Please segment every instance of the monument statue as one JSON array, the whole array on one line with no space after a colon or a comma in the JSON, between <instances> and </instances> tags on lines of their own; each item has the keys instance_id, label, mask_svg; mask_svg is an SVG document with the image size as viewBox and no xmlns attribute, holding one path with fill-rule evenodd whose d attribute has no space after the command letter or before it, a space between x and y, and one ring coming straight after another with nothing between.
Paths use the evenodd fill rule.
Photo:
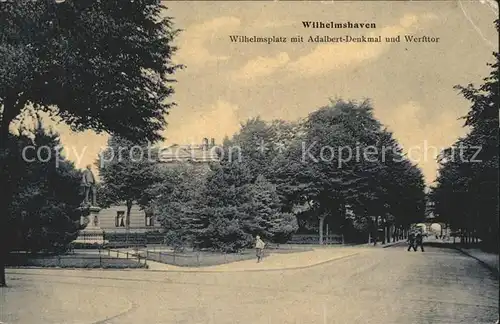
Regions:
<instances>
[{"instance_id":1,"label":"monument statue","mask_svg":"<svg viewBox=\"0 0 500 324\"><path fill-rule=\"evenodd\" d=\"M104 231L101 227L100 229L99 213L101 209L97 206L96 197L96 179L91 170L91 166L87 165L85 170L83 171L81 185L84 189L84 199L81 205L77 209L80 213L80 223L83 227L79 232L79 236L72 242L88 244L103 244L109 242L105 240Z\"/></svg>"},{"instance_id":2,"label":"monument statue","mask_svg":"<svg viewBox=\"0 0 500 324\"><path fill-rule=\"evenodd\" d=\"M91 170L91 166L87 165L86 169L83 171L82 180L82 185L84 188L85 193L85 197L82 205L86 205L97 206L96 199L96 181L94 175Z\"/></svg>"}]
</instances>

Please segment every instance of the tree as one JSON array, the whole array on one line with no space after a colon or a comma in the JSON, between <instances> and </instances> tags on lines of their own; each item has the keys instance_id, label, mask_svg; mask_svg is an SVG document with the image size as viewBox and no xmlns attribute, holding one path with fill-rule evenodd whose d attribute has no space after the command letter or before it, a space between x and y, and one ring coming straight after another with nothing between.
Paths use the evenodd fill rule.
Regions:
<instances>
[{"instance_id":1,"label":"tree","mask_svg":"<svg viewBox=\"0 0 500 324\"><path fill-rule=\"evenodd\" d=\"M317 190L314 181L315 177L313 175L314 169L306 167L302 160L303 143L306 143L306 139L300 132L293 141L291 141L284 151L276 156L273 160L270 166L273 182L276 186L278 195L280 196L281 206L283 212L293 212L299 210L303 210L303 206L309 202L308 198L315 194Z\"/></svg>"},{"instance_id":2,"label":"tree","mask_svg":"<svg viewBox=\"0 0 500 324\"><path fill-rule=\"evenodd\" d=\"M0 98L3 107L0 131L3 138L7 135L9 124L31 103L36 109L53 112L76 130L90 129L118 134L128 139L147 138L154 140L161 139L160 132L165 124L164 114L173 105L165 100L173 93L170 76L181 66L172 63L171 58L175 50L171 43L178 33L172 26L171 18L162 16L164 8L157 0L125 1L118 0L104 1L93 1L79 0L62 2L21 0L13 2L1 2L0 17L3 23L0 33L0 54L2 58Z\"/></svg>"},{"instance_id":3,"label":"tree","mask_svg":"<svg viewBox=\"0 0 500 324\"><path fill-rule=\"evenodd\" d=\"M498 122L499 83L499 70L500 52L494 52L495 62L486 64L492 68L489 76L483 79L483 83L478 89L472 84L468 84L466 87L458 85L454 87L468 100L472 103L471 108L464 118L465 122L464 127L471 127L477 131L481 131L489 135L488 138L493 145L498 143L493 141L498 135ZM500 32L500 20L494 21L497 32ZM494 155L494 151L489 153Z\"/></svg>"},{"instance_id":4,"label":"tree","mask_svg":"<svg viewBox=\"0 0 500 324\"><path fill-rule=\"evenodd\" d=\"M290 213L278 212L272 220L271 223L271 227L269 228L269 232L271 235L271 240L276 243L285 243L289 241L291 237L298 229L298 223L297 218L294 214Z\"/></svg>"},{"instance_id":5,"label":"tree","mask_svg":"<svg viewBox=\"0 0 500 324\"><path fill-rule=\"evenodd\" d=\"M102 183L101 191L106 193L100 203L104 206L114 204L125 203L127 208L126 215L127 229L130 222L130 212L134 203L138 203L143 209L147 207L151 198L147 195L149 188L161 180L159 172L157 169L157 161L154 157L151 147L146 144L136 145L132 142L117 136L111 136L108 141L108 147L100 156L97 162Z\"/></svg>"},{"instance_id":6,"label":"tree","mask_svg":"<svg viewBox=\"0 0 500 324\"><path fill-rule=\"evenodd\" d=\"M231 139L226 141L224 147L234 150L237 147L240 151L240 162L245 163L246 166L255 177L259 174L266 175L267 166L272 158L272 153L270 149L272 148L272 132L268 124L258 117L247 120L248 121L242 124L239 132L234 135Z\"/></svg>"},{"instance_id":7,"label":"tree","mask_svg":"<svg viewBox=\"0 0 500 324\"><path fill-rule=\"evenodd\" d=\"M357 169L352 175L361 178L358 184L357 189L349 203L357 212L359 217L368 217L372 220L375 216L377 220L373 225L372 230L383 230L383 243L390 239L391 232L396 226L408 228L411 223L424 221L425 194L424 192L425 184L422 171L405 156L400 145L387 129L381 129L374 133L371 142L365 142L363 150L374 150L376 154L371 156L368 155L361 159ZM381 219L380 225L377 218ZM362 219L361 224L366 224ZM373 238L377 239L378 233Z\"/></svg>"},{"instance_id":8,"label":"tree","mask_svg":"<svg viewBox=\"0 0 500 324\"><path fill-rule=\"evenodd\" d=\"M269 167L274 155L267 150L256 150L256 146L263 142L270 144L275 136L272 126L256 117L242 126L242 130L231 139L225 139L220 163L212 165L208 174L202 176L194 172L193 166L185 165L172 168L164 174L164 179L156 186L150 190L157 213L173 244L185 245L192 244L200 248L210 248L227 251L236 251L252 242L252 236L257 235L270 239L281 237L282 241L296 230L296 218L281 212L282 206L275 186L263 175ZM230 155L235 146L241 150L241 160Z\"/></svg>"},{"instance_id":9,"label":"tree","mask_svg":"<svg viewBox=\"0 0 500 324\"><path fill-rule=\"evenodd\" d=\"M178 248L184 248L187 244L192 244L195 240L193 233L193 224L196 220L197 212L201 205L202 198L201 194L205 184L206 178L200 176L193 170L194 166L190 165L180 165L167 168L160 173L161 180L147 190L147 194L152 198L150 205L153 209L155 215L165 229L168 239L166 243Z\"/></svg>"},{"instance_id":10,"label":"tree","mask_svg":"<svg viewBox=\"0 0 500 324\"><path fill-rule=\"evenodd\" d=\"M285 214L281 212L280 201L275 186L265 179L263 175L258 175L256 179L249 169L248 164L240 161L228 161L222 160L220 164L211 165L211 171L204 177L200 177L194 173L189 165L177 167L168 171L164 176L171 181L163 181L150 191L152 195L156 197L152 202L165 228L172 244L178 244L182 246L190 244L198 248L209 248L220 251L231 252L237 251L252 244L252 236L259 235L270 240L284 241L296 230L296 220L294 215Z\"/></svg>"},{"instance_id":11,"label":"tree","mask_svg":"<svg viewBox=\"0 0 500 324\"><path fill-rule=\"evenodd\" d=\"M298 124L281 120L274 120L270 122L264 121L259 117L248 119L245 123L242 123L240 131L232 136L232 138L225 141L224 145L228 150L228 158L230 152L237 152L241 155L239 157L231 156L233 160L237 158L246 165L255 176L262 175L272 181L273 175L271 167L272 162L279 154L284 152L287 146L291 144L297 134Z\"/></svg>"},{"instance_id":12,"label":"tree","mask_svg":"<svg viewBox=\"0 0 500 324\"><path fill-rule=\"evenodd\" d=\"M250 186L248 202L242 206L245 213L242 222L243 230L253 236L258 235L266 239L283 243L283 241L297 230L297 221L295 216L288 213L281 213L280 200L275 185L266 180L264 176L259 175L254 183Z\"/></svg>"},{"instance_id":13,"label":"tree","mask_svg":"<svg viewBox=\"0 0 500 324\"><path fill-rule=\"evenodd\" d=\"M440 167L436 185L433 189L431 196L435 203L435 210L439 217L466 235L466 240L474 233L491 247L498 249L498 191L499 185L498 181L499 123L498 115L499 111L499 52L494 52L495 62L489 65L492 69L489 76L483 79L483 84L477 88L472 84L454 87L471 103L471 109L464 118L464 126L470 130L466 136L457 140L452 146L443 152L440 158ZM498 32L500 30L500 22L496 19L495 24Z\"/></svg>"},{"instance_id":14,"label":"tree","mask_svg":"<svg viewBox=\"0 0 500 324\"><path fill-rule=\"evenodd\" d=\"M498 157L490 160L477 160L478 149L487 150L484 146L477 146L477 140L470 133L465 137L458 140L453 146L442 152L440 159L440 167L436 186L432 189L431 198L435 204L435 212L440 220L461 231L464 239L469 240L473 233L484 241L490 248L496 246L495 241L498 235L498 198L496 194L498 190Z\"/></svg>"},{"instance_id":15,"label":"tree","mask_svg":"<svg viewBox=\"0 0 500 324\"><path fill-rule=\"evenodd\" d=\"M244 231L243 221L246 217L245 209L243 208L248 202L250 196L251 184L254 178L245 164L237 161L221 161L220 165L214 165L211 173L208 177L200 198L197 203L199 207L196 210L192 218L192 232L195 239L194 244L199 247L216 249L230 252L238 250L246 246L251 242L251 238L250 234Z\"/></svg>"},{"instance_id":16,"label":"tree","mask_svg":"<svg viewBox=\"0 0 500 324\"><path fill-rule=\"evenodd\" d=\"M442 152L439 161L440 165L439 170L439 174L436 180L437 186L433 188L431 193L432 199L435 203L435 212L440 220L458 229L465 229L466 225L467 215L470 210L469 203L467 200L468 184L467 174L470 174L469 164L461 163L458 151L454 149L462 144L464 139L459 139L452 147L447 149Z\"/></svg>"},{"instance_id":17,"label":"tree","mask_svg":"<svg viewBox=\"0 0 500 324\"><path fill-rule=\"evenodd\" d=\"M373 176L379 180L370 187L379 199L378 206L381 208L378 214L383 216L385 225L383 229L387 232L387 226L393 227L395 226L407 228L411 225L409 224L423 221L425 208L425 184L423 174L419 168L406 158L400 146L389 131L383 130L379 135L378 144L378 148L382 154L377 160L377 175ZM388 239L389 232L384 234L384 241Z\"/></svg>"},{"instance_id":18,"label":"tree","mask_svg":"<svg viewBox=\"0 0 500 324\"><path fill-rule=\"evenodd\" d=\"M307 185L307 196L306 201L317 216L319 223L320 244L322 244L324 222L327 217L332 219L335 223L339 224L345 216L345 205L356 202L356 196L361 193L360 184L369 178L363 174L363 157L351 156L359 150L363 152L364 147L372 144L374 135L379 131L380 123L372 117L372 109L368 101L360 103L338 100L310 114L305 124L305 139L301 150L302 168L308 168L307 177L300 181Z\"/></svg>"},{"instance_id":19,"label":"tree","mask_svg":"<svg viewBox=\"0 0 500 324\"><path fill-rule=\"evenodd\" d=\"M321 244L325 220L338 228L345 226L347 207L354 210L361 219L353 223L367 224L363 219L379 216L393 220L395 214L400 214L402 220L405 216L403 212L410 212L412 216L419 210L416 205L421 205L424 184L421 172L404 157L398 144L391 135L373 115L371 106L369 101L360 102L336 100L312 113L304 122L296 141L285 153L274 160L273 170L278 189L289 205L302 206L307 207L300 213L308 219L301 219L307 223L312 216L318 223ZM409 194L404 200L402 192ZM407 187L414 189L402 190Z\"/></svg>"},{"instance_id":20,"label":"tree","mask_svg":"<svg viewBox=\"0 0 500 324\"><path fill-rule=\"evenodd\" d=\"M17 184L18 190L12 198L8 212L11 216L9 223L11 230L9 234L9 248L36 252L41 250L54 251L60 251L65 249L68 243L75 239L79 228L80 215L75 211L80 203L80 184L81 176L74 166L61 155L58 134L47 131L39 120L34 129L21 128L21 133L17 137L18 151L11 150L9 159L14 165L10 169L12 178Z\"/></svg>"},{"instance_id":21,"label":"tree","mask_svg":"<svg viewBox=\"0 0 500 324\"><path fill-rule=\"evenodd\" d=\"M0 131L0 170L6 167L3 157L9 148L9 128L12 122L30 107L36 111L45 111L65 122L77 131L86 129L118 135L131 140L159 140L166 121L165 114L173 104L167 100L173 92L171 75L182 66L172 63L172 56L176 49L172 44L179 31L173 27L171 18L163 15L166 8L158 0L121 0L99 1L77 0L63 2L20 0L0 3L0 18L2 25L0 32L0 104L1 108ZM5 286L5 274L3 261L7 252L5 238L8 231L6 220L11 216L0 216L0 286ZM7 175L2 179L7 205L16 189L16 184ZM2 200L1 210L7 210L6 203Z\"/></svg>"},{"instance_id":22,"label":"tree","mask_svg":"<svg viewBox=\"0 0 500 324\"><path fill-rule=\"evenodd\" d=\"M242 226L245 232L251 234L253 236L258 235L264 238L270 239L272 235L269 231L273 219L279 211L279 198L276 192L276 187L266 180L264 176L259 175L254 183L249 187L247 201L249 201L242 206L245 210L245 215Z\"/></svg>"}]
</instances>

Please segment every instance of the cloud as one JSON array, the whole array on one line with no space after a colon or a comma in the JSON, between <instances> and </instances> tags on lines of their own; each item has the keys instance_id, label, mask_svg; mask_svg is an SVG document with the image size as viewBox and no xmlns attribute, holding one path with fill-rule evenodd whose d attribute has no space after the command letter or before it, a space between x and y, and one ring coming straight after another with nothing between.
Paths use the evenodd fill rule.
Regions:
<instances>
[{"instance_id":1,"label":"cloud","mask_svg":"<svg viewBox=\"0 0 500 324\"><path fill-rule=\"evenodd\" d=\"M171 126L168 126L165 133L166 139L169 144L200 144L203 138L215 138L217 143L221 143L223 138L227 135L229 137L240 129L240 121L237 114L239 108L238 106L223 100L219 100L211 105L203 108L198 111L190 113L183 111L177 110L170 115ZM175 114L178 111L179 115Z\"/></svg>"},{"instance_id":2,"label":"cloud","mask_svg":"<svg viewBox=\"0 0 500 324\"><path fill-rule=\"evenodd\" d=\"M287 52L281 52L274 56L265 57L261 56L250 60L241 68L232 74L232 78L237 81L247 81L271 75L280 70L286 69L301 76L311 77L324 74L332 71L349 67L374 59L380 56L390 48L391 43L383 42L379 43L335 43L319 44L309 53L292 61ZM379 36L383 39L387 37L400 35L408 31L422 22L437 18L433 15L426 14L421 16L411 15L406 15L401 18L398 24L385 27L380 30L364 35L367 37L374 37ZM288 21L274 23L278 26L283 25L288 25Z\"/></svg>"},{"instance_id":3,"label":"cloud","mask_svg":"<svg viewBox=\"0 0 500 324\"><path fill-rule=\"evenodd\" d=\"M458 116L452 112L441 111L439 115L430 117L424 121L422 118L426 109L416 102L407 102L406 104L386 110L375 110L375 116L393 132L394 136L402 146L404 151L412 161L418 164L423 171L427 183L432 183L435 179L438 166L436 159L437 155L443 149L448 147L455 142L458 136L463 135L465 131L460 120L457 120Z\"/></svg>"},{"instance_id":4,"label":"cloud","mask_svg":"<svg viewBox=\"0 0 500 324\"><path fill-rule=\"evenodd\" d=\"M314 76L324 74L332 71L349 67L374 59L380 56L389 49L391 43L382 42L380 43L333 43L321 44L317 46L309 53L290 63L287 67L293 72L305 76ZM409 31L409 29L415 26L420 22L433 17L428 15L418 17L414 15L406 15L400 19L399 24L382 28L380 31L373 32L364 36L371 37L381 36L382 40L386 37L400 35Z\"/></svg>"},{"instance_id":5,"label":"cloud","mask_svg":"<svg viewBox=\"0 0 500 324\"><path fill-rule=\"evenodd\" d=\"M279 52L276 56L272 57L264 57L260 56L254 59L249 61L240 69L233 74L233 78L237 80L250 80L255 79L260 77L264 77L273 74L277 70L286 65L290 60L289 55L285 52Z\"/></svg>"},{"instance_id":6,"label":"cloud","mask_svg":"<svg viewBox=\"0 0 500 324\"><path fill-rule=\"evenodd\" d=\"M227 33L227 31L240 27L240 20L235 17L220 17L201 23L190 26L180 34L180 40L179 49L176 54L176 57L180 58L183 64L191 66L200 66L210 62L221 61L229 59L229 56L217 55L212 53L205 47L206 43L216 40L218 36L221 32Z\"/></svg>"}]
</instances>

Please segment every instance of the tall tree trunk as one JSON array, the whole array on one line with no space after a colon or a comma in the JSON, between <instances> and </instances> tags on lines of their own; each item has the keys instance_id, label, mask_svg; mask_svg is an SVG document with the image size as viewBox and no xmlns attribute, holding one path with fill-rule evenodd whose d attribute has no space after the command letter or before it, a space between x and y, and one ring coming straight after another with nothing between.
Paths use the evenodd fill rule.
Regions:
<instances>
[{"instance_id":1,"label":"tall tree trunk","mask_svg":"<svg viewBox=\"0 0 500 324\"><path fill-rule=\"evenodd\" d=\"M2 237L2 238L0 242L1 246L0 247L0 287L4 287L7 285L6 284L5 263L8 256L8 251L2 247L6 246L3 244L8 242L3 242L4 233L1 233ZM1 217L5 217L3 214Z\"/></svg>"},{"instance_id":2,"label":"tall tree trunk","mask_svg":"<svg viewBox=\"0 0 500 324\"><path fill-rule=\"evenodd\" d=\"M387 227L386 218L384 218L386 217L382 218L383 226L383 240L382 244L386 244L387 242Z\"/></svg>"},{"instance_id":3,"label":"tall tree trunk","mask_svg":"<svg viewBox=\"0 0 500 324\"><path fill-rule=\"evenodd\" d=\"M7 234L11 232L8 228L10 225L7 220L10 215L7 215L13 195L13 189L7 178L1 179L9 174L8 167L8 163L4 166L2 162L0 165L0 182L3 188L2 199L0 199L0 283L0 287L6 286L5 267L5 262L9 252L8 244L10 244ZM10 132L9 128L12 121L16 118L27 103L27 98L26 94L18 93L13 89L11 89L10 94L3 98L3 110L0 116L0 162L7 156L1 156L8 152L7 151L9 142Z\"/></svg>"},{"instance_id":4,"label":"tall tree trunk","mask_svg":"<svg viewBox=\"0 0 500 324\"><path fill-rule=\"evenodd\" d=\"M129 227L130 223L130 219L131 209L133 205L133 202L131 201L127 201L126 206L127 206L126 221L126 226Z\"/></svg>"},{"instance_id":5,"label":"tall tree trunk","mask_svg":"<svg viewBox=\"0 0 500 324\"><path fill-rule=\"evenodd\" d=\"M2 197L0 200L0 212L1 210L0 219L0 287L6 286L5 266L9 251L7 246L8 242L7 235L9 232L7 219L9 218L8 212L10 203L12 198L11 188L11 184L8 178L8 163L2 163L3 161L7 161L7 151L9 138L8 125L5 128L3 124L0 128L0 182L2 185Z\"/></svg>"},{"instance_id":6,"label":"tall tree trunk","mask_svg":"<svg viewBox=\"0 0 500 324\"><path fill-rule=\"evenodd\" d=\"M319 216L319 244L322 245L323 245L323 232L325 216L323 215L321 216Z\"/></svg>"},{"instance_id":7,"label":"tall tree trunk","mask_svg":"<svg viewBox=\"0 0 500 324\"><path fill-rule=\"evenodd\" d=\"M5 266L4 259L2 259L6 256L0 256L1 260L0 261L0 287L6 287L6 283Z\"/></svg>"},{"instance_id":8,"label":"tall tree trunk","mask_svg":"<svg viewBox=\"0 0 500 324\"><path fill-rule=\"evenodd\" d=\"M127 245L129 240L130 222L130 216L131 210L133 203L131 200L127 200L126 205L127 209L126 216L126 239Z\"/></svg>"}]
</instances>

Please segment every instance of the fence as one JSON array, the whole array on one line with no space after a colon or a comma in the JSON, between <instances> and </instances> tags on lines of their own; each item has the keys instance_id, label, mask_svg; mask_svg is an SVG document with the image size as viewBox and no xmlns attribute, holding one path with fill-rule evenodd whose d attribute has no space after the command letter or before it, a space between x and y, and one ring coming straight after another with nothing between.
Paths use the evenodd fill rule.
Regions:
<instances>
[{"instance_id":1,"label":"fence","mask_svg":"<svg viewBox=\"0 0 500 324\"><path fill-rule=\"evenodd\" d=\"M145 259L162 263L185 267L192 267L209 266L222 264L252 259L256 258L255 250L251 249L248 250L244 250L238 253L221 253L205 251L182 252L168 251L155 251L145 250L138 253L140 255ZM267 251L264 256L269 255Z\"/></svg>"},{"instance_id":2,"label":"fence","mask_svg":"<svg viewBox=\"0 0 500 324\"><path fill-rule=\"evenodd\" d=\"M121 251L113 249L107 248L105 253L107 253L108 257L113 257L117 259L121 259L134 261L138 263L138 264L142 264L147 265L147 258L141 255L140 251L136 251L132 252L128 251Z\"/></svg>"},{"instance_id":3,"label":"fence","mask_svg":"<svg viewBox=\"0 0 500 324\"><path fill-rule=\"evenodd\" d=\"M147 266L147 260L138 256L134 256L123 255L123 252L110 250L97 249L97 250L82 252L76 252L72 251L68 253L60 255L51 255L40 253L34 254L19 252L10 254L8 260L8 265L18 267L30 266L39 267L81 268L114 268L118 269L125 268L142 268Z\"/></svg>"},{"instance_id":4,"label":"fence","mask_svg":"<svg viewBox=\"0 0 500 324\"><path fill-rule=\"evenodd\" d=\"M111 243L127 243L131 246L140 245L163 244L165 236L165 234L161 232L147 232L143 233L137 232L104 232L104 240L105 240ZM296 234L286 243L293 244L319 244L319 234ZM331 234L322 236L324 244L342 244L344 239L342 234ZM80 233L83 240L87 239L91 242L94 238L92 234L84 233Z\"/></svg>"},{"instance_id":5,"label":"fence","mask_svg":"<svg viewBox=\"0 0 500 324\"><path fill-rule=\"evenodd\" d=\"M286 243L289 244L319 244L319 235L317 234L296 234L292 236L292 238ZM344 236L339 234L335 234L331 235L327 235L323 236L323 244L343 244L344 242Z\"/></svg>"},{"instance_id":6,"label":"fence","mask_svg":"<svg viewBox=\"0 0 500 324\"><path fill-rule=\"evenodd\" d=\"M109 233L105 232L104 235L104 239L112 243L125 243L133 245L159 244L163 243L164 237L164 233L158 232L147 232L143 233L133 232L125 233L127 232L113 232Z\"/></svg>"},{"instance_id":7,"label":"fence","mask_svg":"<svg viewBox=\"0 0 500 324\"><path fill-rule=\"evenodd\" d=\"M162 244L164 239L164 234L155 232L153 233L139 233L135 232L123 233L110 233L104 232L102 237L91 233L85 233L83 232L78 235L82 242L71 244L72 248L88 248L95 249L101 247L115 248L136 247L149 245L152 244ZM100 239L108 242L104 244L92 243Z\"/></svg>"}]
</instances>

